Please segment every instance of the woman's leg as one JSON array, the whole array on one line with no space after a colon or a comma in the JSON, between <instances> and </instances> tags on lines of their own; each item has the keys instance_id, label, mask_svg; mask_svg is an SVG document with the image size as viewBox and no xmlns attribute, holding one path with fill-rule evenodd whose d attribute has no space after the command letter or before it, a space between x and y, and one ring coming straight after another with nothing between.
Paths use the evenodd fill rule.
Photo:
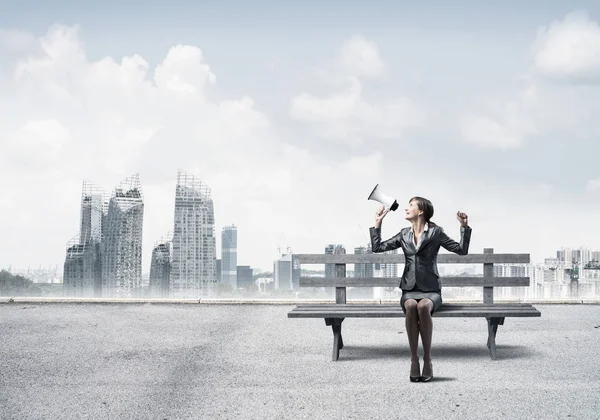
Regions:
<instances>
[{"instance_id":1,"label":"woman's leg","mask_svg":"<svg viewBox=\"0 0 600 420\"><path fill-rule=\"evenodd\" d=\"M417 353L418 349L419 327L419 322L417 308L417 304L416 300L412 299L407 299L404 304L405 310L405 322L409 345L411 353L411 362L418 362L418 355ZM412 375L413 376L420 376L420 374Z\"/></svg>"},{"instance_id":2,"label":"woman's leg","mask_svg":"<svg viewBox=\"0 0 600 420\"><path fill-rule=\"evenodd\" d=\"M431 313L434 306L432 300L425 298L420 300L417 306L417 310L419 318L419 329L423 345L424 355L424 363L423 376L425 377L432 376L431 359L431 348L433 324Z\"/></svg>"}]
</instances>

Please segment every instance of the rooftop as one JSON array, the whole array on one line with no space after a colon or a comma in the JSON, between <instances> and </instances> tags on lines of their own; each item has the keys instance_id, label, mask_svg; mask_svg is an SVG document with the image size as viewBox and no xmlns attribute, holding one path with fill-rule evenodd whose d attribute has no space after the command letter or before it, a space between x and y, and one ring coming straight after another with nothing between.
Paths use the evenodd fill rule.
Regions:
<instances>
[{"instance_id":1,"label":"rooftop","mask_svg":"<svg viewBox=\"0 0 600 420\"><path fill-rule=\"evenodd\" d=\"M2 357L0 400L3 418L26 419L40 418L59 419L87 418L106 419L297 418L536 418L597 418L600 408L600 305L567 305L535 304L542 314L541 318L508 318L497 332L498 360L492 361L486 346L487 328L484 318L435 318L433 344L434 380L430 383L409 383L410 360L403 319L348 319L344 321L344 347L337 362L331 362L332 332L322 319L287 319L287 313L294 305L125 303L45 303L34 301L6 303L0 304L0 353Z\"/></svg>"}]
</instances>

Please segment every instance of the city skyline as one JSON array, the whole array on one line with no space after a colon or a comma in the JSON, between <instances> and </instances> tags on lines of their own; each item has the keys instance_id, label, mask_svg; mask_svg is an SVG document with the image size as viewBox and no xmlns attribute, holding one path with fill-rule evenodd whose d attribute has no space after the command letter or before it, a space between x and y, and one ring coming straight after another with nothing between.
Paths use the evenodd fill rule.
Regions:
<instances>
[{"instance_id":1,"label":"city skyline","mask_svg":"<svg viewBox=\"0 0 600 420\"><path fill-rule=\"evenodd\" d=\"M377 205L366 198L376 183L401 205L384 219L382 236L391 237L407 224L401 210L414 194L431 199L435 207L434 221L455 239L460 235L455 211L467 212L473 231L470 253L493 247L496 253L530 253L532 261L542 261L562 246L599 248L600 210L599 132L596 122L600 116L600 3L551 1L542 8L510 0L499 4L397 2L393 4L309 3L278 5L264 1L234 4L239 14L232 17L226 4L207 7L180 0L168 12L147 4L143 20L135 1L116 14L109 6L97 10L59 0L31 8L25 3L0 6L0 165L5 182L0 207L0 227L6 240L0 243L0 265L18 267L63 265L65 240L78 228L81 180L90 178L100 185L114 185L131 173L139 173L144 192L142 271L149 271L154 242L173 228L172 174L184 167L212 188L216 230L235 223L241 233L237 245L238 265L270 271L280 249L291 248L294 253L321 253L326 244L343 244L348 250L365 245ZM216 249L223 247L217 234Z\"/></svg>"}]
</instances>

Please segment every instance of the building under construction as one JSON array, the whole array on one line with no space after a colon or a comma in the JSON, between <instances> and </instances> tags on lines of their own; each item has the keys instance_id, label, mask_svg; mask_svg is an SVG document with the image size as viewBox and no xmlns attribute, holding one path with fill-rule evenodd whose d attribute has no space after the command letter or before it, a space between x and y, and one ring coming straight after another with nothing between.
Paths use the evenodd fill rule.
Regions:
<instances>
[{"instance_id":1,"label":"building under construction","mask_svg":"<svg viewBox=\"0 0 600 420\"><path fill-rule=\"evenodd\" d=\"M100 295L101 279L101 262L100 243L92 240L81 243L79 234L67 243L67 253L64 266L63 283L63 295L73 297L92 297Z\"/></svg>"},{"instance_id":2,"label":"building under construction","mask_svg":"<svg viewBox=\"0 0 600 420\"><path fill-rule=\"evenodd\" d=\"M175 196L174 226L172 248L172 261L170 275L170 295L174 297L199 297L212 296L216 288L216 244L213 201L208 186L192 175L179 170L177 177Z\"/></svg>"},{"instance_id":3,"label":"building under construction","mask_svg":"<svg viewBox=\"0 0 600 420\"><path fill-rule=\"evenodd\" d=\"M114 189L108 205L108 210L102 225L102 297L135 297L141 287L142 267L142 235L144 206L142 193L138 173L124 180Z\"/></svg>"},{"instance_id":4,"label":"building under construction","mask_svg":"<svg viewBox=\"0 0 600 420\"><path fill-rule=\"evenodd\" d=\"M63 292L64 296L83 297L101 296L101 249L102 229L107 209L107 195L105 190L92 182L84 180L82 190L81 200L80 233L68 242L63 277Z\"/></svg>"},{"instance_id":5,"label":"building under construction","mask_svg":"<svg viewBox=\"0 0 600 420\"><path fill-rule=\"evenodd\" d=\"M170 286L170 276L172 261L172 246L173 234L171 232L154 244L151 260L151 264L149 278L149 293L150 297L157 297L164 298L169 296Z\"/></svg>"}]
</instances>

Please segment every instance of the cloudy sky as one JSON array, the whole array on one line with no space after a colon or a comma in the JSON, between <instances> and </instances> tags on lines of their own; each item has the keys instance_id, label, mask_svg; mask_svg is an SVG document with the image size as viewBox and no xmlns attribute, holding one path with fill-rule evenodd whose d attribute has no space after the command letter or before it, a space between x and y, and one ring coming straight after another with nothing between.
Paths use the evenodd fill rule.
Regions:
<instances>
[{"instance_id":1,"label":"cloudy sky","mask_svg":"<svg viewBox=\"0 0 600 420\"><path fill-rule=\"evenodd\" d=\"M504 2L458 1L407 2L305 1L292 5L278 1L173 1L35 2L0 2L0 268L63 265L66 243L78 233L81 186L85 178L110 190L126 177L139 172L145 199L143 271L148 272L152 245L173 228L174 194L178 168L198 176L213 190L218 248L223 225L238 225L238 264L270 270L279 246L297 253L321 253L328 243L342 243L348 250L366 243L377 205L366 198L376 183L403 205L414 195L428 197L435 206L434 220L458 239L457 209L468 213L473 231L471 253L490 246L497 252L523 252L540 262L561 247L600 247L600 4L596 1ZM388 238L407 225L401 210L386 217L382 233Z\"/></svg>"}]
</instances>

